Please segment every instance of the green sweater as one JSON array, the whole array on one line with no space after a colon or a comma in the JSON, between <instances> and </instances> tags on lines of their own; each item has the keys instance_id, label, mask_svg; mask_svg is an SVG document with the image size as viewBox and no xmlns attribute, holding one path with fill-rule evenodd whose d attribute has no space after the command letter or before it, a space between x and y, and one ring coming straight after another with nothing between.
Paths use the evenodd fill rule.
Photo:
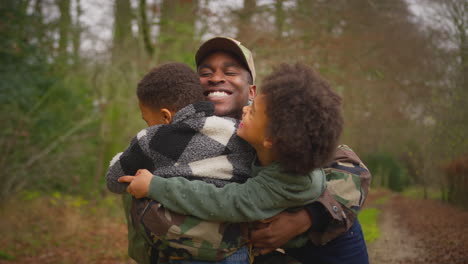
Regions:
<instances>
[{"instance_id":1,"label":"green sweater","mask_svg":"<svg viewBox=\"0 0 468 264\"><path fill-rule=\"evenodd\" d=\"M202 181L190 181L181 177L165 178L154 176L151 180L148 197L159 202L172 211L183 214L192 215L205 220L228 222L249 222L269 218L289 208L303 206L312 202L321 195L325 188L325 175L322 169L317 169L306 175L296 175L280 172L280 166L277 162L264 167L252 165L252 177L242 184L230 183L221 188Z\"/></svg>"}]
</instances>

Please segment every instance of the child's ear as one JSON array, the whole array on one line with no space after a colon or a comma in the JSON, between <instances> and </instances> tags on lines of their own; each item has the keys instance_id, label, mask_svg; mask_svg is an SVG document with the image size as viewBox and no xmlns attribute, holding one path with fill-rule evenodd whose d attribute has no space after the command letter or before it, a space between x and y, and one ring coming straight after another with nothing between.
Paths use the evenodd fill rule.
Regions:
<instances>
[{"instance_id":1,"label":"child's ear","mask_svg":"<svg viewBox=\"0 0 468 264\"><path fill-rule=\"evenodd\" d=\"M263 142L263 146L268 149L272 149L273 145L273 140L272 140L269 138L265 138Z\"/></svg>"},{"instance_id":2,"label":"child's ear","mask_svg":"<svg viewBox=\"0 0 468 264\"><path fill-rule=\"evenodd\" d=\"M173 116L174 113L170 110L166 108L162 108L160 111L163 123L166 124L170 124L172 120Z\"/></svg>"},{"instance_id":3,"label":"child's ear","mask_svg":"<svg viewBox=\"0 0 468 264\"><path fill-rule=\"evenodd\" d=\"M253 101L255 97L257 92L256 85L250 85L249 88L249 100L252 100Z\"/></svg>"}]
</instances>

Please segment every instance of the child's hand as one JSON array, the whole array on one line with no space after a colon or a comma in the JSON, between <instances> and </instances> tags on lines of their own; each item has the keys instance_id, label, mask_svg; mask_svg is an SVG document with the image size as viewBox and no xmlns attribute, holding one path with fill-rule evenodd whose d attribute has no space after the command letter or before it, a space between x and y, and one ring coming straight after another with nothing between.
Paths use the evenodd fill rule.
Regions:
<instances>
[{"instance_id":1,"label":"child's hand","mask_svg":"<svg viewBox=\"0 0 468 264\"><path fill-rule=\"evenodd\" d=\"M153 176L149 171L145 169L141 169L136 172L135 176L123 176L118 179L118 182L126 182L130 184L127 188L127 192L136 198L142 198L147 196L149 188L150 183Z\"/></svg>"}]
</instances>

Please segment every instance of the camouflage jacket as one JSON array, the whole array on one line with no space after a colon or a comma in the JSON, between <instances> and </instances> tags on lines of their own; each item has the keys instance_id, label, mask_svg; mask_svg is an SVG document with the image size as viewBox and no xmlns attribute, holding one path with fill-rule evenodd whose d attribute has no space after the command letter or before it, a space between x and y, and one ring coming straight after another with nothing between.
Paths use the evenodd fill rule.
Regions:
<instances>
[{"instance_id":1,"label":"camouflage jacket","mask_svg":"<svg viewBox=\"0 0 468 264\"><path fill-rule=\"evenodd\" d=\"M139 231L141 239L145 238L146 242L161 249L158 264L167 263L169 257L193 258L198 259L212 260L221 259L231 254L240 247L246 244L248 240L248 232L247 225L241 225L203 221L192 216L183 216L167 210L157 202L151 201L145 206L139 208L135 206L131 210L150 210L157 219L142 221L142 219L133 219L133 227L128 227ZM323 232L310 231L307 236L314 244L323 244L345 232L350 228L366 198L370 181L370 173L354 152L348 146L342 145L338 147L333 162L325 170L327 181L327 188L318 199L330 216L330 220ZM129 251L130 256L135 256L137 249L130 246L139 241L129 241L129 249L133 249L134 253ZM147 232L150 228L153 232Z\"/></svg>"},{"instance_id":2,"label":"camouflage jacket","mask_svg":"<svg viewBox=\"0 0 468 264\"><path fill-rule=\"evenodd\" d=\"M327 180L327 188L319 198L317 202L322 204L330 218L324 230L320 232L309 231L309 238L315 245L321 245L326 243L344 233L351 227L353 223L364 203L370 187L371 175L367 168L353 150L345 145L340 145L336 152L333 160L329 166L324 168Z\"/></svg>"},{"instance_id":3,"label":"camouflage jacket","mask_svg":"<svg viewBox=\"0 0 468 264\"><path fill-rule=\"evenodd\" d=\"M134 222L142 225L145 232L143 236L147 237L151 245L157 248L168 257L212 261L222 260L246 244L248 237L245 225L236 223L266 219L275 215L288 208L308 205L319 197L325 188L325 172L321 169L317 169L305 175L290 174L282 172L279 163L273 163L267 166L252 166L252 178L243 184L233 183L226 185L221 189L211 184L207 184L201 181L190 181L181 177L166 179L157 176L153 178L148 196L152 199L145 204L135 202L132 207L131 215ZM167 208L191 216L172 214L168 217ZM295 240L295 244L304 245L308 238ZM173 226L174 222L180 223L184 226Z\"/></svg>"}]
</instances>

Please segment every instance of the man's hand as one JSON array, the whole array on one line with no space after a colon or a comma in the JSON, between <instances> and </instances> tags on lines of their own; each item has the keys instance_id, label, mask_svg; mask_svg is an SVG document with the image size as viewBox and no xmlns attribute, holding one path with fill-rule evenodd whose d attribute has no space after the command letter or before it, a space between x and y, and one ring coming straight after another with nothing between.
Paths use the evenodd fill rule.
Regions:
<instances>
[{"instance_id":1,"label":"man's hand","mask_svg":"<svg viewBox=\"0 0 468 264\"><path fill-rule=\"evenodd\" d=\"M126 182L130 184L127 188L127 192L136 198L142 198L147 196L149 188L150 183L153 176L148 170L144 169L141 169L136 172L135 176L123 176L118 179L118 182Z\"/></svg>"},{"instance_id":2,"label":"man's hand","mask_svg":"<svg viewBox=\"0 0 468 264\"><path fill-rule=\"evenodd\" d=\"M258 222L255 229L251 233L251 237L253 244L256 248L260 248L260 254L266 254L285 244L287 242L294 237L307 231L310 227L312 223L310 216L305 209L300 210L300 211L292 213L286 211L279 214L268 219Z\"/></svg>"}]
</instances>

